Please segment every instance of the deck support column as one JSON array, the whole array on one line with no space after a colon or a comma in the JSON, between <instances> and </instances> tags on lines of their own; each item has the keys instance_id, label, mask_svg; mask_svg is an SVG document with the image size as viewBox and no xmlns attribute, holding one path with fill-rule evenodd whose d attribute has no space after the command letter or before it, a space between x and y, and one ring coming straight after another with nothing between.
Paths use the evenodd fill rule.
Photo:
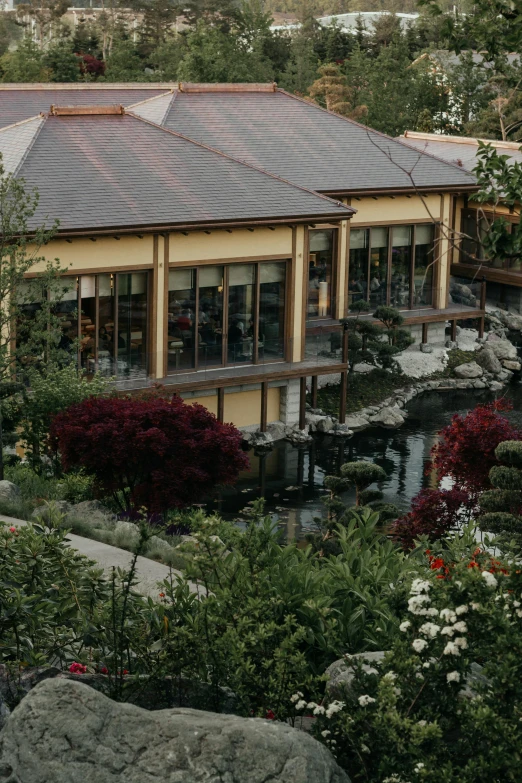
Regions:
<instances>
[{"instance_id":1,"label":"deck support column","mask_svg":"<svg viewBox=\"0 0 522 783\"><path fill-rule=\"evenodd\" d=\"M261 384L261 403L260 426L260 432L266 432L267 428L267 415L268 393L268 382L264 381Z\"/></svg>"},{"instance_id":2,"label":"deck support column","mask_svg":"<svg viewBox=\"0 0 522 783\"><path fill-rule=\"evenodd\" d=\"M224 388L220 386L217 390L217 417L219 422L222 423L224 422Z\"/></svg>"},{"instance_id":3,"label":"deck support column","mask_svg":"<svg viewBox=\"0 0 522 783\"><path fill-rule=\"evenodd\" d=\"M486 280L485 275L482 279L481 283L480 304L480 308L483 312L483 313L479 320L479 338L483 338L485 329L485 318L484 314L486 305Z\"/></svg>"},{"instance_id":4,"label":"deck support column","mask_svg":"<svg viewBox=\"0 0 522 783\"><path fill-rule=\"evenodd\" d=\"M318 376L314 375L311 379L311 400L312 408L317 408L318 394Z\"/></svg>"},{"instance_id":5,"label":"deck support column","mask_svg":"<svg viewBox=\"0 0 522 783\"><path fill-rule=\"evenodd\" d=\"M345 424L346 418L347 394L347 382L348 374L347 370L341 371L340 393L339 416L339 424Z\"/></svg>"},{"instance_id":6,"label":"deck support column","mask_svg":"<svg viewBox=\"0 0 522 783\"><path fill-rule=\"evenodd\" d=\"M422 325L422 337L421 341L423 345L428 343L428 330L429 324L425 321Z\"/></svg>"},{"instance_id":7,"label":"deck support column","mask_svg":"<svg viewBox=\"0 0 522 783\"><path fill-rule=\"evenodd\" d=\"M306 376L300 377L300 387L299 410L299 429L304 431L306 424Z\"/></svg>"},{"instance_id":8,"label":"deck support column","mask_svg":"<svg viewBox=\"0 0 522 783\"><path fill-rule=\"evenodd\" d=\"M456 341L457 333L457 321L456 319L452 319L450 323L451 323L451 332L450 337L451 341L455 342Z\"/></svg>"}]
</instances>

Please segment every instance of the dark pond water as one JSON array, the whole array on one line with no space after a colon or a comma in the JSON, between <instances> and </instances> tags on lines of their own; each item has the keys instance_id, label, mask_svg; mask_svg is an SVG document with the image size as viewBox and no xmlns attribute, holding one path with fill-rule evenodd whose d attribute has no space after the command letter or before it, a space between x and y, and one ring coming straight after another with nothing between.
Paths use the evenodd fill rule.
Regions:
<instances>
[{"instance_id":1,"label":"dark pond water","mask_svg":"<svg viewBox=\"0 0 522 783\"><path fill-rule=\"evenodd\" d=\"M328 436L319 436L304 447L295 447L282 440L272 451L262 456L249 452L251 470L241 474L236 485L225 490L218 499L209 504L209 510L218 510L225 518L241 520L241 513L250 500L264 495L267 511L277 520L288 539L298 538L314 527L313 518L322 514L323 508L321 498L325 491L323 485L325 475L338 474L340 466L345 462L363 458L373 460L385 470L388 478L379 485L386 501L407 510L410 501L422 487L436 486L435 477L426 473L430 451L436 440L437 434L450 420L454 413L465 414L478 403L493 400L493 395L482 392L456 391L429 393L414 400L407 406L408 416L405 424L397 430L372 428L356 434L350 439L339 439ZM522 428L522 383L508 386L503 395L512 401L514 410L506 415ZM354 503L355 494L347 493L345 498L348 503Z\"/></svg>"}]
</instances>

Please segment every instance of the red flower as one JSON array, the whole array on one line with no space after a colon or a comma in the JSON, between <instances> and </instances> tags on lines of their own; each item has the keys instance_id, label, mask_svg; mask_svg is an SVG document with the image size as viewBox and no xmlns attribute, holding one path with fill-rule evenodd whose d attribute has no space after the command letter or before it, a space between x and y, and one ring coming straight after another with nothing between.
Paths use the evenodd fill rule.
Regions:
<instances>
[{"instance_id":1,"label":"red flower","mask_svg":"<svg viewBox=\"0 0 522 783\"><path fill-rule=\"evenodd\" d=\"M17 532L17 528L13 526L12 525L9 529L10 532L13 533Z\"/></svg>"},{"instance_id":2,"label":"red flower","mask_svg":"<svg viewBox=\"0 0 522 783\"><path fill-rule=\"evenodd\" d=\"M160 599L161 598L165 598L165 593L161 592L159 594Z\"/></svg>"},{"instance_id":3,"label":"red flower","mask_svg":"<svg viewBox=\"0 0 522 783\"><path fill-rule=\"evenodd\" d=\"M265 719L270 720L275 720L276 718L276 717L273 711L269 709L266 713L265 715Z\"/></svg>"},{"instance_id":4,"label":"red flower","mask_svg":"<svg viewBox=\"0 0 522 783\"><path fill-rule=\"evenodd\" d=\"M106 675L110 674L106 666L104 666L100 669L100 673Z\"/></svg>"},{"instance_id":5,"label":"red flower","mask_svg":"<svg viewBox=\"0 0 522 783\"><path fill-rule=\"evenodd\" d=\"M433 570L439 569L444 567L445 566L444 561L442 558L435 558L431 563L430 568Z\"/></svg>"},{"instance_id":6,"label":"red flower","mask_svg":"<svg viewBox=\"0 0 522 783\"><path fill-rule=\"evenodd\" d=\"M87 666L77 662L73 662L69 667L69 672L76 674L85 674L87 671Z\"/></svg>"},{"instance_id":7,"label":"red flower","mask_svg":"<svg viewBox=\"0 0 522 783\"><path fill-rule=\"evenodd\" d=\"M478 563L474 561L471 561L468 565L467 567L470 568L478 568L480 567Z\"/></svg>"},{"instance_id":8,"label":"red flower","mask_svg":"<svg viewBox=\"0 0 522 783\"><path fill-rule=\"evenodd\" d=\"M438 579L444 579L446 578L444 574L440 574L435 577Z\"/></svg>"}]
</instances>

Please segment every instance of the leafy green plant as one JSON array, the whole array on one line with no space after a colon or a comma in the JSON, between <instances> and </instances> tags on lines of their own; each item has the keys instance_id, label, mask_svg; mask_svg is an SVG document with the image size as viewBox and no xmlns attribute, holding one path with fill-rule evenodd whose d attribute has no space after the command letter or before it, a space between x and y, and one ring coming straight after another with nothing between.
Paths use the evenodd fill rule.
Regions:
<instances>
[{"instance_id":1,"label":"leafy green plant","mask_svg":"<svg viewBox=\"0 0 522 783\"><path fill-rule=\"evenodd\" d=\"M356 505L359 506L371 496L364 496L363 493L372 484L386 479L386 473L381 467L373 463L363 460L347 463L341 466L341 475L348 483L356 488ZM374 500L378 499L376 495L371 498ZM381 493L379 497L383 497Z\"/></svg>"},{"instance_id":2,"label":"leafy green plant","mask_svg":"<svg viewBox=\"0 0 522 783\"><path fill-rule=\"evenodd\" d=\"M498 445L494 452L496 458L501 464L490 468L489 479L494 489L483 492L479 499L479 504L482 512L478 517L477 522L482 530L498 535L505 541L514 540L520 548L522 544L522 441L504 441Z\"/></svg>"}]
</instances>

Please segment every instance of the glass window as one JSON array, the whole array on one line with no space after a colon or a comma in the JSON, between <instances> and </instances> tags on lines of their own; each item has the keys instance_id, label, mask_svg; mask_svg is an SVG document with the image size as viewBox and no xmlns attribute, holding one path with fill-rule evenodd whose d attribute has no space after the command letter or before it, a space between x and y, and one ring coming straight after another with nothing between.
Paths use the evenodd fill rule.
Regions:
<instances>
[{"instance_id":1,"label":"glass window","mask_svg":"<svg viewBox=\"0 0 522 783\"><path fill-rule=\"evenodd\" d=\"M405 308L409 307L410 300L411 263L412 257L411 253L412 233L412 228L409 226L397 226L392 229L391 285L390 296L391 306Z\"/></svg>"},{"instance_id":2,"label":"glass window","mask_svg":"<svg viewBox=\"0 0 522 783\"><path fill-rule=\"evenodd\" d=\"M308 295L308 317L324 317L330 315L332 311L332 288L334 241L334 228L324 230L313 230L309 232L309 272Z\"/></svg>"},{"instance_id":3,"label":"glass window","mask_svg":"<svg viewBox=\"0 0 522 783\"><path fill-rule=\"evenodd\" d=\"M115 370L114 358L115 356L115 319L114 304L115 298L114 294L115 278L112 274L102 274L98 276L98 330L98 368L101 373L108 375L112 375Z\"/></svg>"},{"instance_id":4,"label":"glass window","mask_svg":"<svg viewBox=\"0 0 522 783\"><path fill-rule=\"evenodd\" d=\"M480 218L478 210L463 210L461 220L461 233L465 235L462 239L461 244L461 263L468 264L480 263L483 259L484 255L481 239L487 231L487 222L484 218ZM492 265L502 267L502 261Z\"/></svg>"},{"instance_id":5,"label":"glass window","mask_svg":"<svg viewBox=\"0 0 522 783\"><path fill-rule=\"evenodd\" d=\"M65 277L53 283L52 288L49 292L52 314L59 319L61 330L61 335L58 348L61 355L59 360L65 363L74 358L77 350L78 326L78 278L74 277Z\"/></svg>"},{"instance_id":6,"label":"glass window","mask_svg":"<svg viewBox=\"0 0 522 783\"><path fill-rule=\"evenodd\" d=\"M80 367L91 375L96 369L96 325L97 321L96 304L96 276L92 275L82 275L80 278L80 286L81 308L79 323L80 327L79 349L80 353Z\"/></svg>"},{"instance_id":7,"label":"glass window","mask_svg":"<svg viewBox=\"0 0 522 783\"><path fill-rule=\"evenodd\" d=\"M254 307L255 275L256 268L254 264L238 264L229 267L228 299L228 361L232 363L247 361L251 361L253 357L254 327L255 312Z\"/></svg>"},{"instance_id":8,"label":"glass window","mask_svg":"<svg viewBox=\"0 0 522 783\"><path fill-rule=\"evenodd\" d=\"M370 237L371 244L370 253L370 280L369 284L370 296L370 301L372 308L387 303L388 267L388 228L385 227L371 228Z\"/></svg>"},{"instance_id":9,"label":"glass window","mask_svg":"<svg viewBox=\"0 0 522 783\"><path fill-rule=\"evenodd\" d=\"M117 275L117 286L118 303L117 308L117 361L118 374L132 374L146 372L147 366L147 272Z\"/></svg>"},{"instance_id":10,"label":"glass window","mask_svg":"<svg viewBox=\"0 0 522 783\"><path fill-rule=\"evenodd\" d=\"M168 314L168 371L185 368L189 369L195 367L196 291L196 269L172 269L169 273Z\"/></svg>"},{"instance_id":11,"label":"glass window","mask_svg":"<svg viewBox=\"0 0 522 783\"><path fill-rule=\"evenodd\" d=\"M223 361L223 344L222 340L223 320L223 266L206 266L200 268L198 272L199 297L198 308L198 366L220 366Z\"/></svg>"},{"instance_id":12,"label":"glass window","mask_svg":"<svg viewBox=\"0 0 522 783\"><path fill-rule=\"evenodd\" d=\"M415 227L415 252L414 281L413 302L414 306L421 305L433 305L433 283L434 261L434 227L431 223L426 225L420 225Z\"/></svg>"},{"instance_id":13,"label":"glass window","mask_svg":"<svg viewBox=\"0 0 522 783\"><path fill-rule=\"evenodd\" d=\"M368 300L368 276L369 254L369 237L370 233L369 229L352 229L350 232L350 247L349 278L348 289L349 287L348 301L349 305L359 300Z\"/></svg>"},{"instance_id":14,"label":"glass window","mask_svg":"<svg viewBox=\"0 0 522 783\"><path fill-rule=\"evenodd\" d=\"M259 356L269 359L276 358L284 358L285 313L286 262L277 262L275 263L261 263L259 267L260 283L258 341L258 348Z\"/></svg>"}]
</instances>

